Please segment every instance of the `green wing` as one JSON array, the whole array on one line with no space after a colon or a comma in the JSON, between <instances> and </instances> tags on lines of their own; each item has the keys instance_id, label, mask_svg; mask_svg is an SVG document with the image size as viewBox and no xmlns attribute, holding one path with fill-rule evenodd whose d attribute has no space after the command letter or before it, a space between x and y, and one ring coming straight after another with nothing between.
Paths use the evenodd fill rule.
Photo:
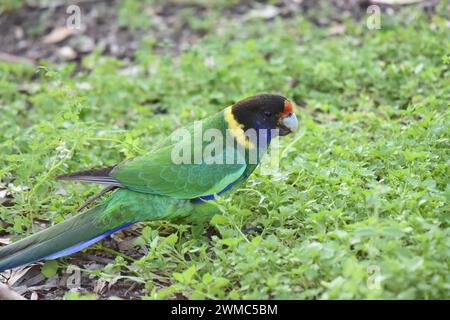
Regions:
<instances>
[{"instance_id":1,"label":"green wing","mask_svg":"<svg viewBox=\"0 0 450 320\"><path fill-rule=\"evenodd\" d=\"M232 151L236 159L233 164L219 163L213 163L210 157L203 158L201 163L181 164L174 163L172 154L174 143L167 143L149 154L129 160L117 166L111 171L110 176L116 179L123 185L132 190L149 193L168 196L179 199L189 199L218 193L241 177L247 166L243 158L232 148L226 148L224 142L224 148L218 152L223 159ZM202 122L203 130L213 128L224 132L225 126L222 114L218 114ZM186 140L186 150L191 150L192 160L195 158L195 154L203 151L208 142L203 142L203 148L193 148L193 139L199 138L194 133L193 127L188 127L186 131L192 134L191 139Z\"/></svg>"}]
</instances>

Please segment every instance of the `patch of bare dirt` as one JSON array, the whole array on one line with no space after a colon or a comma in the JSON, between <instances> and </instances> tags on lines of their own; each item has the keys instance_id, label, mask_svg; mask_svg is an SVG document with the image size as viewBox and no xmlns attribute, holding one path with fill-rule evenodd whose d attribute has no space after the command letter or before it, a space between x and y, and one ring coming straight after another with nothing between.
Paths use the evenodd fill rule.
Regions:
<instances>
[{"instance_id":1,"label":"patch of bare dirt","mask_svg":"<svg viewBox=\"0 0 450 320\"><path fill-rule=\"evenodd\" d=\"M216 9L195 2L176 0L165 1L145 8L145 12L151 22L152 27L147 30L129 28L120 24L118 16L118 0L62 0L50 5L26 5L18 10L0 13L0 59L14 62L26 59L34 63L42 59L56 63L68 61L80 61L83 56L95 50L100 50L102 54L112 56L125 61L131 60L143 37L150 36L158 41L160 51L172 54L185 50L205 35L206 30L192 29L183 13L188 8L198 17L205 17ZM263 18L269 21L277 17L288 18L299 14L305 16L320 27L329 27L348 18L358 20L364 17L368 6L376 2L383 8L389 7L393 0L331 0L327 1L303 0L258 1L243 0L234 6L223 8L220 21L238 21L250 16ZM67 20L72 15L67 13L68 5L76 4L81 9L81 29L67 28ZM438 1L420 1L434 7ZM339 33L338 29L330 31Z\"/></svg>"}]
</instances>

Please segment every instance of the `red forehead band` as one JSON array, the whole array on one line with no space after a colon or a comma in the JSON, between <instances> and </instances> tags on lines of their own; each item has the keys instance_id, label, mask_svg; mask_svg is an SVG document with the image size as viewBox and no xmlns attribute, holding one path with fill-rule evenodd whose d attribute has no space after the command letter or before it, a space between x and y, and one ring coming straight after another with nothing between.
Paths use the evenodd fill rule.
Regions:
<instances>
[{"instance_id":1,"label":"red forehead band","mask_svg":"<svg viewBox=\"0 0 450 320\"><path fill-rule=\"evenodd\" d=\"M293 111L293 105L290 100L285 100L284 104L284 108L282 113L281 114L282 116L286 116Z\"/></svg>"}]
</instances>

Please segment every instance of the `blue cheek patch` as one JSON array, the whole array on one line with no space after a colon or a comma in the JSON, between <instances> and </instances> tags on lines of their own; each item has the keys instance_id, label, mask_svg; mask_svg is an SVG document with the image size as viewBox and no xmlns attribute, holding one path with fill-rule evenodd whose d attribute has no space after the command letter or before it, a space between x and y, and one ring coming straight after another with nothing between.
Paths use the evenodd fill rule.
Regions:
<instances>
[{"instance_id":1,"label":"blue cheek patch","mask_svg":"<svg viewBox=\"0 0 450 320\"><path fill-rule=\"evenodd\" d=\"M269 145L272 138L276 137L276 135L272 136L272 129L267 127L267 124L264 123L256 120L254 127L256 131L258 139L258 147L263 147L264 148L268 146ZM266 130L266 134L264 136L260 142L260 140L260 134L259 130ZM260 143L261 142L264 144L266 145L260 146ZM266 141L263 140L265 139Z\"/></svg>"}]
</instances>

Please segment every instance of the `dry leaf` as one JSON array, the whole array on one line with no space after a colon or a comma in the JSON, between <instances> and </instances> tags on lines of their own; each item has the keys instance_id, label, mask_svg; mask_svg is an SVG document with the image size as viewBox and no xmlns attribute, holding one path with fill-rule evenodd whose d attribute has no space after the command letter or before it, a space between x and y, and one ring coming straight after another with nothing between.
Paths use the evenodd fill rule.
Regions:
<instances>
[{"instance_id":1,"label":"dry leaf","mask_svg":"<svg viewBox=\"0 0 450 320\"><path fill-rule=\"evenodd\" d=\"M11 271L10 272L10 276L8 280L8 285L12 286L24 276L25 276L28 271L33 267L31 266L24 266L26 267L22 267L16 268Z\"/></svg>"},{"instance_id":2,"label":"dry leaf","mask_svg":"<svg viewBox=\"0 0 450 320\"><path fill-rule=\"evenodd\" d=\"M345 25L341 24L337 24L332 26L328 29L327 35L331 36L339 35L345 33L346 28Z\"/></svg>"},{"instance_id":3,"label":"dry leaf","mask_svg":"<svg viewBox=\"0 0 450 320\"><path fill-rule=\"evenodd\" d=\"M7 285L0 283L0 300L26 300L26 299L16 292L7 286Z\"/></svg>"},{"instance_id":4,"label":"dry leaf","mask_svg":"<svg viewBox=\"0 0 450 320\"><path fill-rule=\"evenodd\" d=\"M99 279L95 282L94 291L95 293L99 295L101 295L102 292L106 286L107 282L103 279Z\"/></svg>"},{"instance_id":5,"label":"dry leaf","mask_svg":"<svg viewBox=\"0 0 450 320\"><path fill-rule=\"evenodd\" d=\"M57 52L58 55L61 59L66 60L72 60L76 58L77 54L74 49L69 46L62 46Z\"/></svg>"},{"instance_id":6,"label":"dry leaf","mask_svg":"<svg viewBox=\"0 0 450 320\"><path fill-rule=\"evenodd\" d=\"M10 238L2 237L4 238L0 238L0 244L2 244L7 245L12 243L12 242ZM0 197L0 201L1 203L1 199Z\"/></svg>"},{"instance_id":7,"label":"dry leaf","mask_svg":"<svg viewBox=\"0 0 450 320\"><path fill-rule=\"evenodd\" d=\"M62 41L73 34L73 29L70 29L66 27L60 27L62 28L57 28L55 29L43 38L43 42L47 44L52 44L57 43Z\"/></svg>"},{"instance_id":8,"label":"dry leaf","mask_svg":"<svg viewBox=\"0 0 450 320\"><path fill-rule=\"evenodd\" d=\"M256 18L269 19L273 18L279 14L280 10L276 7L271 5L268 5L263 7L256 9L251 10L248 14L249 19L250 18Z\"/></svg>"},{"instance_id":9,"label":"dry leaf","mask_svg":"<svg viewBox=\"0 0 450 320\"><path fill-rule=\"evenodd\" d=\"M7 192L7 189L0 189L0 199L5 198L7 194L8 190Z\"/></svg>"},{"instance_id":10,"label":"dry leaf","mask_svg":"<svg viewBox=\"0 0 450 320\"><path fill-rule=\"evenodd\" d=\"M396 5L406 5L418 3L423 2L423 0L372 0L371 3L375 4L379 4Z\"/></svg>"}]
</instances>

